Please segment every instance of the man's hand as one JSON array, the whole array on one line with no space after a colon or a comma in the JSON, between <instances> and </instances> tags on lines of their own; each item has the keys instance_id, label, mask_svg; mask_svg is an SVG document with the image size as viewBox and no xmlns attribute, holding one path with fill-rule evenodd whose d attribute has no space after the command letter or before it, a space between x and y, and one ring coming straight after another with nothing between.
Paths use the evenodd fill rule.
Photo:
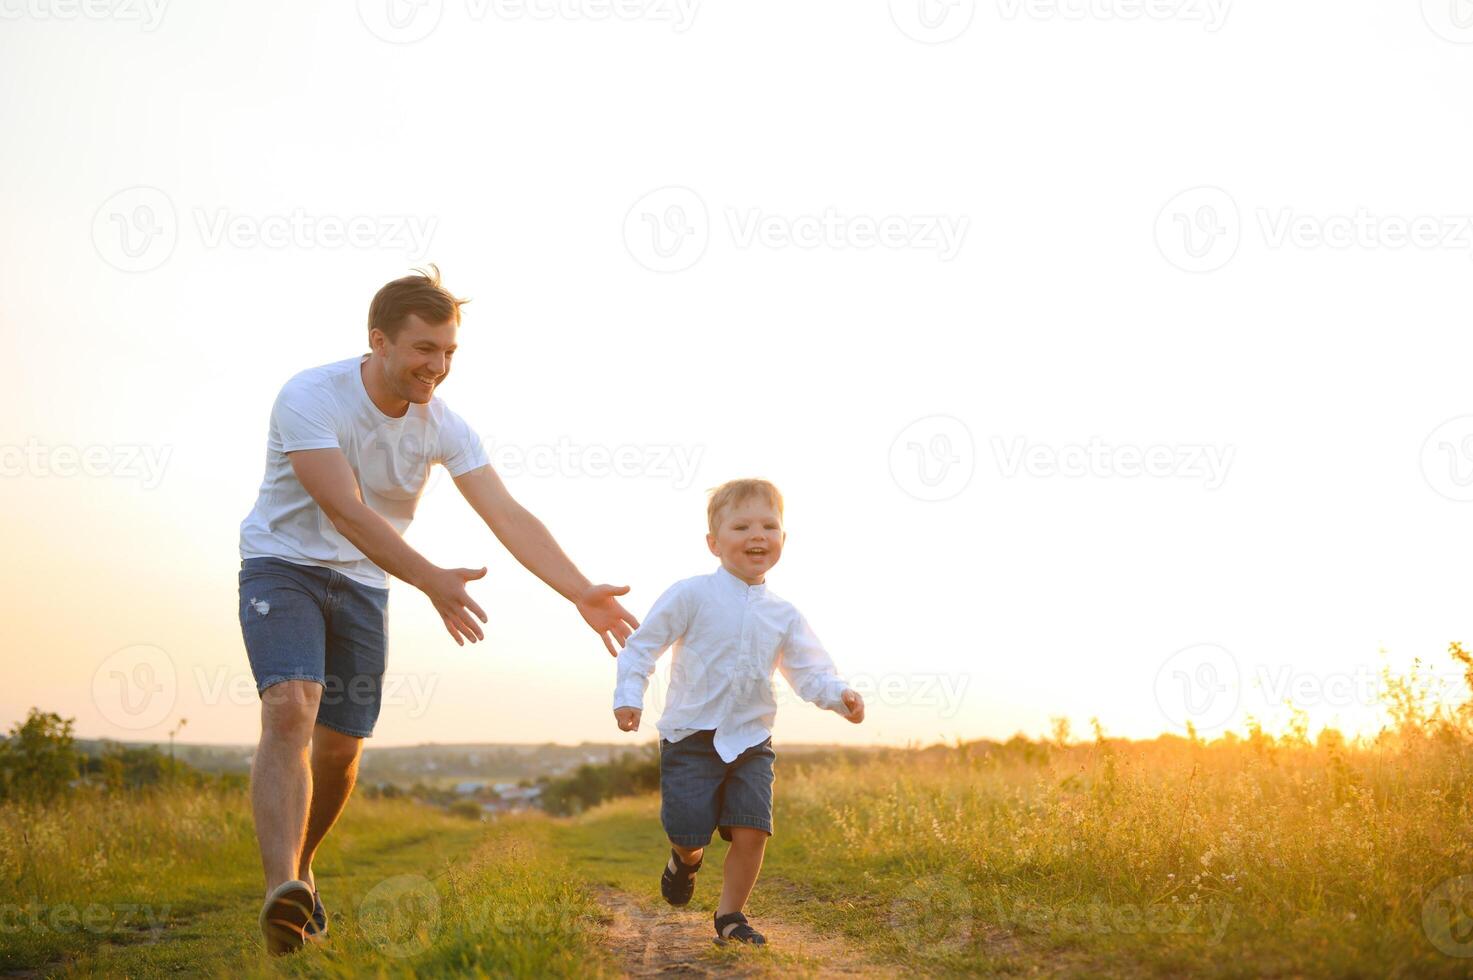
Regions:
<instances>
[{"instance_id":1,"label":"man's hand","mask_svg":"<svg viewBox=\"0 0 1473 980\"><path fill-rule=\"evenodd\" d=\"M865 708L863 700L859 693L851 689L846 689L840 697L848 713L842 717L854 724L860 724L864 720Z\"/></svg>"},{"instance_id":2,"label":"man's hand","mask_svg":"<svg viewBox=\"0 0 1473 980\"><path fill-rule=\"evenodd\" d=\"M613 597L626 594L629 590L629 586L592 585L576 599L576 605L581 615L591 628L600 635L609 654L616 657L618 653L610 636L617 639L619 647L623 647L634 629L638 628L639 622Z\"/></svg>"},{"instance_id":3,"label":"man's hand","mask_svg":"<svg viewBox=\"0 0 1473 980\"><path fill-rule=\"evenodd\" d=\"M613 709L620 731L638 731L642 713L642 709L630 707L622 707Z\"/></svg>"},{"instance_id":4,"label":"man's hand","mask_svg":"<svg viewBox=\"0 0 1473 980\"><path fill-rule=\"evenodd\" d=\"M468 594L464 583L482 578L487 574L487 567L478 570L459 568L455 569L435 568L418 585L431 601L441 616L447 630L460 646L467 640L473 643L484 638L483 632L472 616L471 612L484 623L488 619L483 610Z\"/></svg>"}]
</instances>

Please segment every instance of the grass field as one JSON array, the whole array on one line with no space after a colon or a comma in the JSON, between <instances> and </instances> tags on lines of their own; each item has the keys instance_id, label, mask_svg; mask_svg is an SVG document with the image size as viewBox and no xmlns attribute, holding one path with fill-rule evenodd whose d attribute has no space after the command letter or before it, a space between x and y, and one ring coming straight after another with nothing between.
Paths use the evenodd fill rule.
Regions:
<instances>
[{"instance_id":1,"label":"grass field","mask_svg":"<svg viewBox=\"0 0 1473 980\"><path fill-rule=\"evenodd\" d=\"M660 903L656 881L665 850L653 796L614 801L571 819L522 814L483 824L403 800L355 799L318 860L319 884L335 917L331 942L284 961L267 961L254 923L261 885L246 801L239 791L181 790L114 799L80 796L45 810L0 807L0 964L29 975L425 976L608 976L668 969L801 975L842 970L943 975L1452 977L1473 975L1473 753L1466 724L1412 717L1374 743L1347 745L1330 733L1312 741L1303 730L1206 743L1186 739L978 744L884 753L857 763L810 766L778 757L776 836L749 912L755 924L785 939L767 951L717 949L706 939L723 848L712 846L691 908L673 914Z\"/></svg>"}]
</instances>

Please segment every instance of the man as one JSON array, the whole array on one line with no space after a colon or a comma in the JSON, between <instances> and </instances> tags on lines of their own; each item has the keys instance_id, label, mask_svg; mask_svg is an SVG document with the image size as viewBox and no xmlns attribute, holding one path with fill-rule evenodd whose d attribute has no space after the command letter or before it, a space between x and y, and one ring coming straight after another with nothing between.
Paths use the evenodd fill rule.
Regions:
<instances>
[{"instance_id":1,"label":"man","mask_svg":"<svg viewBox=\"0 0 1473 980\"><path fill-rule=\"evenodd\" d=\"M574 605L613 656L638 623L615 599L629 588L592 584L575 567L540 521L514 501L490 465L478 435L433 393L450 373L462 303L442 286L437 268L385 284L372 301L368 320L370 353L298 373L285 384L272 409L264 480L254 508L241 524L240 621L262 708L262 732L252 768L252 806L267 886L259 921L271 954L289 953L328 929L312 870L313 855L343 809L354 784L363 738L370 736L379 713L386 660L387 574L423 591L458 644L480 641L486 614L467 592L466 583L484 576L487 569L438 568L402 540L433 463L444 465L469 504L521 563Z\"/></svg>"}]
</instances>

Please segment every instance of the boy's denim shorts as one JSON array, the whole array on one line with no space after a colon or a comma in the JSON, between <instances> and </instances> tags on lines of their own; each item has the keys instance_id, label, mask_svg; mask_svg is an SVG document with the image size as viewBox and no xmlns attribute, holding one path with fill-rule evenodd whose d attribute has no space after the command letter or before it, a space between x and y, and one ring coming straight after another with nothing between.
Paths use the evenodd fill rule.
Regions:
<instances>
[{"instance_id":1,"label":"boy's denim shorts","mask_svg":"<svg viewBox=\"0 0 1473 980\"><path fill-rule=\"evenodd\" d=\"M714 731L698 731L676 742L660 740L661 817L665 832L673 843L692 848L706 846L717 828L724 840L731 841L731 827L752 827L772 834L772 797L774 753L770 738L745 750L731 763L724 762L713 746Z\"/></svg>"},{"instance_id":2,"label":"boy's denim shorts","mask_svg":"<svg viewBox=\"0 0 1473 980\"><path fill-rule=\"evenodd\" d=\"M290 679L315 681L323 687L316 722L353 737L370 737L380 712L387 655L387 589L374 588L351 580L334 569L296 564L273 556L243 559L239 575L239 616L246 649L258 692Z\"/></svg>"}]
</instances>

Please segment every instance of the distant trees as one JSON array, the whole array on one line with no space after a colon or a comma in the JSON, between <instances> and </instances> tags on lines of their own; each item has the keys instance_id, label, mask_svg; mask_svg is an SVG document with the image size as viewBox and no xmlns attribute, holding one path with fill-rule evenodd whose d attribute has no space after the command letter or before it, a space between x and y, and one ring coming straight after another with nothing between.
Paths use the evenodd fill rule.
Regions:
<instances>
[{"instance_id":1,"label":"distant trees","mask_svg":"<svg viewBox=\"0 0 1473 980\"><path fill-rule=\"evenodd\" d=\"M247 778L240 774L223 774L215 778L160 752L156 746L131 746L109 742L103 744L100 754L89 756L76 748L73 730L74 720L32 707L25 721L14 724L5 740L0 740L0 801L47 804L83 785L112 792L136 791L163 785L201 785L213 781L224 785L244 786Z\"/></svg>"},{"instance_id":2,"label":"distant trees","mask_svg":"<svg viewBox=\"0 0 1473 980\"><path fill-rule=\"evenodd\" d=\"M0 800L13 799L28 802L47 803L62 795L78 777L80 757L74 746L73 719L62 719L58 714L42 711L33 707L25 720L12 727L6 740L0 743Z\"/></svg>"},{"instance_id":3,"label":"distant trees","mask_svg":"<svg viewBox=\"0 0 1473 980\"><path fill-rule=\"evenodd\" d=\"M543 808L554 815L573 815L612 798L658 791L660 781L658 745L652 745L639 752L627 752L601 765L583 764L570 775L550 780L545 784L540 798Z\"/></svg>"}]
</instances>

